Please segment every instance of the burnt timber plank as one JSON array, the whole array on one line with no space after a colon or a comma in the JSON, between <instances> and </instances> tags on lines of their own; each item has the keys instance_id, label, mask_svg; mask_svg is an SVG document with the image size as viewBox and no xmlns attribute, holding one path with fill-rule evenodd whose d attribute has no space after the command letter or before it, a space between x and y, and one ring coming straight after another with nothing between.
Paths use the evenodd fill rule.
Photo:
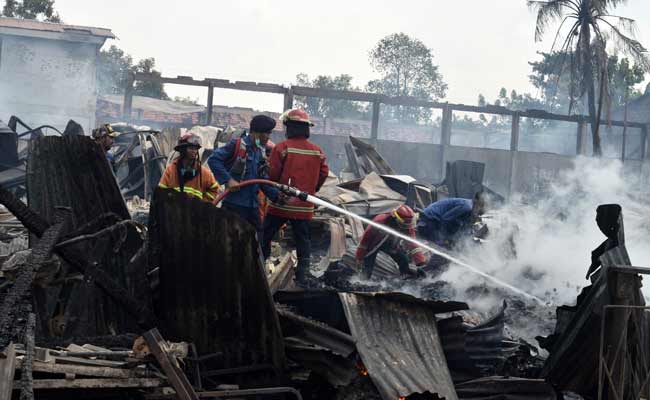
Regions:
<instances>
[{"instance_id":1,"label":"burnt timber plank","mask_svg":"<svg viewBox=\"0 0 650 400\"><path fill-rule=\"evenodd\" d=\"M198 396L184 374L172 361L163 347L164 340L161 336L158 330L155 328L144 333L143 336L150 350L162 368L175 391L178 399L183 400L198 400Z\"/></svg>"},{"instance_id":2,"label":"burnt timber plank","mask_svg":"<svg viewBox=\"0 0 650 400\"><path fill-rule=\"evenodd\" d=\"M0 354L0 400L11 400L12 391L16 360L15 345L11 342L7 347L4 354Z\"/></svg>"},{"instance_id":3,"label":"burnt timber plank","mask_svg":"<svg viewBox=\"0 0 650 400\"><path fill-rule=\"evenodd\" d=\"M100 389L123 388L152 388L165 386L165 380L157 378L131 378L129 379L76 379L72 380L60 379L42 379L34 380L33 386L35 390L46 389ZM14 382L14 389L20 388L20 382Z\"/></svg>"},{"instance_id":4,"label":"burnt timber plank","mask_svg":"<svg viewBox=\"0 0 650 400\"><path fill-rule=\"evenodd\" d=\"M82 376L91 377L108 378L127 379L141 377L145 377L146 371L140 371L136 369L126 369L97 366L71 365L48 362L34 361L32 371L55 374L72 374ZM14 369L18 369L22 368L22 360L18 360Z\"/></svg>"},{"instance_id":5,"label":"burnt timber plank","mask_svg":"<svg viewBox=\"0 0 650 400\"><path fill-rule=\"evenodd\" d=\"M21 371L21 385L20 400L29 400L34 399L33 384L33 369L35 338L34 339L36 321L35 314L30 313L28 319L25 336L25 343L26 353L23 360L23 367Z\"/></svg>"}]
</instances>

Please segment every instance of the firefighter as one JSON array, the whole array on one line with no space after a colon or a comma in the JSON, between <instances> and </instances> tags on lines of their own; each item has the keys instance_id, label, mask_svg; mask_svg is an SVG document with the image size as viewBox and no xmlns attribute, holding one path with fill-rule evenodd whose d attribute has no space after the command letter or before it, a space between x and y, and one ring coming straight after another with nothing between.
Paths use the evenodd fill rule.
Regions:
<instances>
[{"instance_id":1,"label":"firefighter","mask_svg":"<svg viewBox=\"0 0 650 400\"><path fill-rule=\"evenodd\" d=\"M212 173L209 169L201 165L199 158L199 150L201 147L201 138L191 133L185 133L180 137L174 150L180 153L179 157L167 166L159 183L159 187L167 189L171 189L191 195L205 201L210 201L214 200L218 192L219 186Z\"/></svg>"},{"instance_id":2,"label":"firefighter","mask_svg":"<svg viewBox=\"0 0 650 400\"><path fill-rule=\"evenodd\" d=\"M461 198L451 198L438 201L433 203L424 209L420 216L417 226L418 235L422 237L444 247L450 248L459 236L471 229L473 225L485 211L486 207L486 199L482 192L477 192L472 200Z\"/></svg>"},{"instance_id":3,"label":"firefighter","mask_svg":"<svg viewBox=\"0 0 650 400\"><path fill-rule=\"evenodd\" d=\"M417 266L426 265L427 259L424 251L414 244L403 240L373 226L368 226L363 235L356 253L357 263L365 279L371 278L378 252L382 251L387 254L396 262L403 277L411 277L418 274L409 267L410 260ZM415 231L414 227L415 213L409 206L402 205L390 212L376 216L373 221L391 228L410 237L415 238Z\"/></svg>"},{"instance_id":4,"label":"firefighter","mask_svg":"<svg viewBox=\"0 0 650 400\"><path fill-rule=\"evenodd\" d=\"M263 222L265 216L267 211L269 202L264 192L260 189L258 192L258 196L259 210L260 220ZM268 177L268 172L269 164L268 160L272 151L275 146L275 143L269 139L266 144L265 148L264 157L264 175Z\"/></svg>"},{"instance_id":5,"label":"firefighter","mask_svg":"<svg viewBox=\"0 0 650 400\"><path fill-rule=\"evenodd\" d=\"M92 137L95 142L100 145L100 146L105 153L107 161L108 161L112 171L114 169L114 155L110 151L114 143L114 139L117 135L110 124L103 124L98 127L92 130Z\"/></svg>"},{"instance_id":6,"label":"firefighter","mask_svg":"<svg viewBox=\"0 0 650 400\"><path fill-rule=\"evenodd\" d=\"M269 162L270 166L269 175L271 179L282 184L292 186L302 191L312 195L318 191L327 178L329 171L325 155L321 148L308 140L310 133L310 127L314 125L306 112L300 109L293 109L284 113L281 118L286 130L286 140L275 145L271 153ZM289 198L281 197L285 202L280 203L271 198L264 221L262 250L265 258L269 257L271 246L271 240L282 226L288 222L291 226L296 246L298 261L296 273L296 280L303 284L309 275L311 243L310 239L309 222L313 216L314 206L310 203L293 197Z\"/></svg>"},{"instance_id":7,"label":"firefighter","mask_svg":"<svg viewBox=\"0 0 650 400\"><path fill-rule=\"evenodd\" d=\"M233 138L223 147L216 150L208 160L208 164L219 182L227 185L231 192L222 202L221 208L237 214L251 224L258 234L258 238L261 242L262 232L258 193L260 189L269 199L276 199L279 195L277 189L264 185L249 185L240 189L236 186L242 181L253 179L268 179L268 169L265 154L265 149L272 131L276 125L276 121L271 117L264 115L255 115L250 122L250 134L237 138Z\"/></svg>"}]
</instances>

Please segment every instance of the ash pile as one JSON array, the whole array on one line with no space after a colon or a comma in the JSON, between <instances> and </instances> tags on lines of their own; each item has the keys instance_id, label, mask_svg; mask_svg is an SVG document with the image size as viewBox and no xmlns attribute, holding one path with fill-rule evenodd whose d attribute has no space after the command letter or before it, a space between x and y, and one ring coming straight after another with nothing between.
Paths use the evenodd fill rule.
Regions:
<instances>
[{"instance_id":1,"label":"ash pile","mask_svg":"<svg viewBox=\"0 0 650 400\"><path fill-rule=\"evenodd\" d=\"M0 300L0 398L178 398L415 399L638 398L648 391L648 319L640 289L645 268L632 267L625 245L621 208L608 204L598 208L598 223L607 239L592 253L591 284L582 291L575 306L540 305L482 280L462 292L439 277L452 265L432 256L421 279L402 279L398 266L388 255L380 253L370 279L360 278L354 255L365 227L354 219L321 210L311 223L313 241L312 278L301 288L294 284L295 259L290 228L276 242L269 262L264 264L255 230L238 216L182 193L157 188L156 177L166 162L163 134L141 131L125 141L122 166L128 171L112 172L99 146L82 135L34 136L12 170L23 168L22 181L4 180L0 192ZM373 217L406 203L418 212L435 201L446 197L470 197L482 183L482 165L462 161L448 167L448 175L442 185L430 185L396 174L371 146L352 138L348 146L349 165L343 184L332 178L319 195L356 214ZM503 300L490 311L471 309L470 304L488 295ZM541 327L537 341L517 335L518 327L527 323ZM479 225L469 240L479 246L488 230Z\"/></svg>"}]
</instances>

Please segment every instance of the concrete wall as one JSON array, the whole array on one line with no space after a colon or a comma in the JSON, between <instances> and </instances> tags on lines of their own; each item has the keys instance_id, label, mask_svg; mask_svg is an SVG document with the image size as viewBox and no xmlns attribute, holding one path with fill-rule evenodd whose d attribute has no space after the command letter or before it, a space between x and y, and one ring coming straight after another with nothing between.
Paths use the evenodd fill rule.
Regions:
<instances>
[{"instance_id":1,"label":"concrete wall","mask_svg":"<svg viewBox=\"0 0 650 400\"><path fill-rule=\"evenodd\" d=\"M546 191L549 182L555 179L564 170L572 168L575 157L550 153L542 153L519 151L514 153L514 161L510 151L493 149L452 146L448 146L445 151L445 160L451 162L459 159L485 163L485 184L493 190L507 197L511 193L534 193ZM386 140L379 140L376 147L379 152L399 174L406 174L428 183L440 183L444 176L441 159L441 144L415 143ZM348 140L346 136L324 135L313 134L310 139L325 151L332 171L337 174L347 165L344 145ZM632 184L645 185L650 184L650 163L637 160L626 160L623 172ZM278 142L284 139L281 134L274 134L273 140ZM511 183L511 161L513 166Z\"/></svg>"},{"instance_id":2,"label":"concrete wall","mask_svg":"<svg viewBox=\"0 0 650 400\"><path fill-rule=\"evenodd\" d=\"M45 39L8 35L0 35L0 118L6 122L11 115L16 115L32 127L49 123L62 131L69 119L73 119L82 125L87 134L95 124L96 94L96 66L98 49L97 44Z\"/></svg>"}]
</instances>

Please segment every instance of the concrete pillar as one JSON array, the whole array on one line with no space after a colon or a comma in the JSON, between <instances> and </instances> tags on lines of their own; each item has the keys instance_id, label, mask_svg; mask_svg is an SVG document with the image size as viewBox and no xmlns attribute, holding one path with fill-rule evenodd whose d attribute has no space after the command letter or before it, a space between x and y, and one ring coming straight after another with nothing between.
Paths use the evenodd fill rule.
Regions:
<instances>
[{"instance_id":1,"label":"concrete pillar","mask_svg":"<svg viewBox=\"0 0 650 400\"><path fill-rule=\"evenodd\" d=\"M576 155L587 155L587 150L586 145L588 138L588 124L585 119L578 123L577 132Z\"/></svg>"},{"instance_id":2,"label":"concrete pillar","mask_svg":"<svg viewBox=\"0 0 650 400\"><path fill-rule=\"evenodd\" d=\"M134 81L134 77L132 74L128 74L126 81L126 86L125 88L122 115L125 122L128 123L131 121L132 109L133 89Z\"/></svg>"},{"instance_id":3,"label":"concrete pillar","mask_svg":"<svg viewBox=\"0 0 650 400\"><path fill-rule=\"evenodd\" d=\"M213 86L211 82L208 87L207 105L206 114L206 122L205 122L208 126L212 124L213 102L214 87Z\"/></svg>"},{"instance_id":4,"label":"concrete pillar","mask_svg":"<svg viewBox=\"0 0 650 400\"><path fill-rule=\"evenodd\" d=\"M372 105L372 111L371 134L371 142L376 146L378 138L379 121L380 111L380 105L381 103L377 100L375 100Z\"/></svg>"},{"instance_id":5,"label":"concrete pillar","mask_svg":"<svg viewBox=\"0 0 650 400\"><path fill-rule=\"evenodd\" d=\"M520 116L519 112L515 112L515 113L512 117L511 135L510 152L510 169L508 187L508 196L511 197L514 192L514 185L516 166L518 151L519 140L520 132Z\"/></svg>"},{"instance_id":6,"label":"concrete pillar","mask_svg":"<svg viewBox=\"0 0 650 400\"><path fill-rule=\"evenodd\" d=\"M288 110L293 108L294 98L293 92L291 88L289 88L284 95L283 110L284 111Z\"/></svg>"},{"instance_id":7,"label":"concrete pillar","mask_svg":"<svg viewBox=\"0 0 650 400\"><path fill-rule=\"evenodd\" d=\"M441 128L440 158L440 173L439 178L440 180L444 179L445 175L446 165L447 160L446 157L446 149L450 146L451 130L453 118L453 111L449 105L446 105L443 109Z\"/></svg>"}]
</instances>

